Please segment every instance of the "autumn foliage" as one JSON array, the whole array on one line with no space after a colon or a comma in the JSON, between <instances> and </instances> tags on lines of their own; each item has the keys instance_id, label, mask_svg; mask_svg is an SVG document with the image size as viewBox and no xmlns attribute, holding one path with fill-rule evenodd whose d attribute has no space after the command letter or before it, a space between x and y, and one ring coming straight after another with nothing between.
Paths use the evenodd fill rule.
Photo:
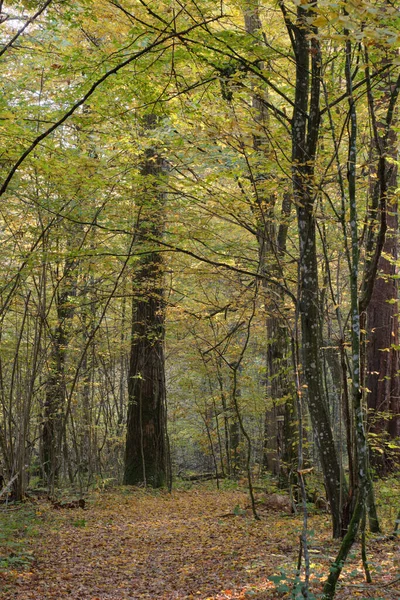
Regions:
<instances>
[{"instance_id":1,"label":"autumn foliage","mask_svg":"<svg viewBox=\"0 0 400 600\"><path fill-rule=\"evenodd\" d=\"M32 558L23 565L13 566L2 561L0 600L78 600L201 599L205 600L290 598L294 583L294 571L298 556L301 515L291 516L271 508L263 511L261 521L256 521L244 510L248 500L244 491L213 491L204 485L187 491L151 492L136 488L126 488L89 495L85 509L67 510L57 509L45 500L34 503L36 533L26 539L26 553ZM382 598L392 600L399 597L399 589L395 583L398 560L399 541L391 539L370 541L373 552L372 562L373 584L366 588L358 552L349 560L337 598ZM336 547L330 538L330 520L327 514L316 513L310 517L310 552L312 563L312 589L316 595L319 591ZM2 521L10 516L4 510L1 514ZM16 537L23 535L23 531L16 531Z\"/></svg>"}]
</instances>

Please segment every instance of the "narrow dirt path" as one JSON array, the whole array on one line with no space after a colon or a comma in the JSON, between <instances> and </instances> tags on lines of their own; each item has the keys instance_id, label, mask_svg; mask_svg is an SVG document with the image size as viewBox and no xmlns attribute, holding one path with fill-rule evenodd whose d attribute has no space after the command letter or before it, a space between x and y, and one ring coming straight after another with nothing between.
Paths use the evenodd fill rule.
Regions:
<instances>
[{"instance_id":1,"label":"narrow dirt path","mask_svg":"<svg viewBox=\"0 0 400 600\"><path fill-rule=\"evenodd\" d=\"M0 600L82 600L197 599L252 598L257 600L283 598L283 594L276 594L268 577L283 570L292 575L297 556L300 519L275 513L271 513L258 522L246 516L225 515L232 512L235 506L247 504L245 495L237 492L194 491L155 495L141 491L126 491L103 493L89 499L86 510L64 510L56 511L48 506L37 509L43 511L42 535L34 540L32 548L36 561L31 571L18 573L3 583ZM326 517L313 517L313 524L319 528L318 545L329 545L329 530L322 527ZM315 549L319 556L322 550ZM391 593L386 598L394 598Z\"/></svg>"}]
</instances>

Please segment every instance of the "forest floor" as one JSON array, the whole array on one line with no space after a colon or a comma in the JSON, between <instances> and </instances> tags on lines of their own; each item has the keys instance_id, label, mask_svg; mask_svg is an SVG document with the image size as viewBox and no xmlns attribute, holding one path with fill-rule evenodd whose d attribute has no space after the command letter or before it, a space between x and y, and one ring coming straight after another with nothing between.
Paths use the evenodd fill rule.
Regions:
<instances>
[{"instance_id":1,"label":"forest floor","mask_svg":"<svg viewBox=\"0 0 400 600\"><path fill-rule=\"evenodd\" d=\"M56 509L44 500L27 505L0 509L0 600L50 600L205 599L214 600L291 598L303 516L291 516L269 510L257 521L240 508L249 503L246 493L238 491L215 491L203 485L190 490L158 493L132 488L123 488L93 493L87 499L85 509ZM359 544L355 546L340 582L337 595L338 600L350 598L396 600L400 599L400 539L369 538L368 551L373 583L368 585L364 581ZM317 598L329 569L329 563L335 556L338 544L330 539L330 515L314 514L309 519L312 592Z\"/></svg>"}]
</instances>

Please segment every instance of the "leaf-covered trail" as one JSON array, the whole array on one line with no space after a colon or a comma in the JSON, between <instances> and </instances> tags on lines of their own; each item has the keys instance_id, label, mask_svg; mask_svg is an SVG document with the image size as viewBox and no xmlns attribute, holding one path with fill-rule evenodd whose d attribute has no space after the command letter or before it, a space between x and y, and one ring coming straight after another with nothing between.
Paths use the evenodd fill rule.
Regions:
<instances>
[{"instance_id":1,"label":"leaf-covered trail","mask_svg":"<svg viewBox=\"0 0 400 600\"><path fill-rule=\"evenodd\" d=\"M17 574L6 582L0 595L1 600L53 600L57 599L84 600L168 599L283 598L274 591L267 578L282 569L292 575L297 555L300 520L274 513L264 516L260 522L241 516L222 516L232 512L235 505L247 503L245 495L238 492L189 491L155 495L138 490L102 493L89 499L86 510L55 511L47 505L41 508L44 523L42 535L33 541L34 565L31 570ZM328 545L329 529L318 536L318 545L323 541ZM314 524L322 524L325 517L313 517ZM355 592L353 596L340 594L342 598L358 597Z\"/></svg>"}]
</instances>

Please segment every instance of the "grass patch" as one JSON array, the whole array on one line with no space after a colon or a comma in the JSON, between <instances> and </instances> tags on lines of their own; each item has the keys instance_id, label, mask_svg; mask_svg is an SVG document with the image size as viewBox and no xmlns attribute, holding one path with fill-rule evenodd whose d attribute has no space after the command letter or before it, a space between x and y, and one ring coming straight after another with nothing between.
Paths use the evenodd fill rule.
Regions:
<instances>
[{"instance_id":1,"label":"grass patch","mask_svg":"<svg viewBox=\"0 0 400 600\"><path fill-rule=\"evenodd\" d=\"M22 570L29 569L34 559L33 555L29 548L31 539L38 535L39 531L40 518L34 506L22 505L12 505L11 507L0 509L0 571L17 570Z\"/></svg>"},{"instance_id":2,"label":"grass patch","mask_svg":"<svg viewBox=\"0 0 400 600\"><path fill-rule=\"evenodd\" d=\"M396 474L383 480L378 480L374 482L374 489L378 513L383 531L388 532L392 532L394 527L397 514L399 509L398 504L398 500L400 496L400 473Z\"/></svg>"},{"instance_id":3,"label":"grass patch","mask_svg":"<svg viewBox=\"0 0 400 600\"><path fill-rule=\"evenodd\" d=\"M81 519L77 519L72 522L74 523L72 523L74 527L86 527L86 519L82 518Z\"/></svg>"}]
</instances>

